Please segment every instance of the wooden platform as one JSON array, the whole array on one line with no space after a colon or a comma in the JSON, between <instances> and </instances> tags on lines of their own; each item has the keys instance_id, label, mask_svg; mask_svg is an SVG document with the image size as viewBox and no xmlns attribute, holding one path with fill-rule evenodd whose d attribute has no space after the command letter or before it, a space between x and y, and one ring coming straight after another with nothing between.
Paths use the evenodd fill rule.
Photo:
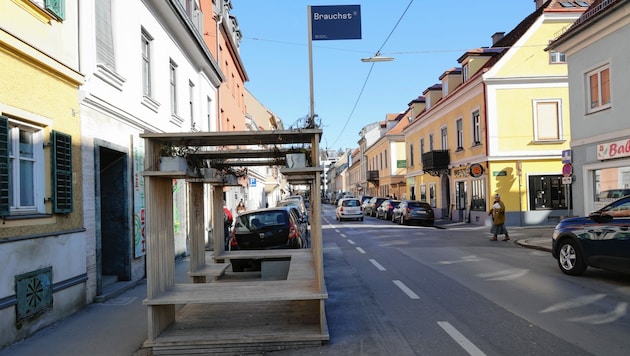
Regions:
<instances>
[{"instance_id":1,"label":"wooden platform","mask_svg":"<svg viewBox=\"0 0 630 356\"><path fill-rule=\"evenodd\" d=\"M207 277L211 277L215 281L224 275L225 271L230 267L230 263L209 263L201 266L201 267L188 272L188 275L192 278L194 283L203 283L207 282Z\"/></svg>"},{"instance_id":2,"label":"wooden platform","mask_svg":"<svg viewBox=\"0 0 630 356\"><path fill-rule=\"evenodd\" d=\"M290 301L259 303L220 304L191 304L184 307L178 312L175 322L165 330L152 342L146 341L143 347L151 347L153 355L198 354L240 354L254 352L263 352L319 346L329 340L328 330L320 331L320 312L319 301Z\"/></svg>"}]
</instances>

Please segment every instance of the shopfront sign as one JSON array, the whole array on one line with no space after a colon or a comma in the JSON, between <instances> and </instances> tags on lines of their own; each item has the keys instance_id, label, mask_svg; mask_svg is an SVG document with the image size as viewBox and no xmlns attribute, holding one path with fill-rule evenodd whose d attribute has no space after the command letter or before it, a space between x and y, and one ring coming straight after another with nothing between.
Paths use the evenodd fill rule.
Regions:
<instances>
[{"instance_id":1,"label":"shopfront sign","mask_svg":"<svg viewBox=\"0 0 630 356\"><path fill-rule=\"evenodd\" d=\"M470 175L475 178L482 176L484 172L484 169L482 165L478 163L477 163L470 165Z\"/></svg>"},{"instance_id":2,"label":"shopfront sign","mask_svg":"<svg viewBox=\"0 0 630 356\"><path fill-rule=\"evenodd\" d=\"M630 157L630 138L622 140L600 144L598 145L597 150L597 156L598 160L604 160L618 158L626 157Z\"/></svg>"}]
</instances>

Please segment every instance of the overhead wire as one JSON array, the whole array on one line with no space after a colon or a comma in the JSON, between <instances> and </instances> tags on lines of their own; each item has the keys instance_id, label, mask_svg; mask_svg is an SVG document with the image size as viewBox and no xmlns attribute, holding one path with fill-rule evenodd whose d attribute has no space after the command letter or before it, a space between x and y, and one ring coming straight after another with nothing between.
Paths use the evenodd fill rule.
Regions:
<instances>
[{"instance_id":1,"label":"overhead wire","mask_svg":"<svg viewBox=\"0 0 630 356\"><path fill-rule=\"evenodd\" d=\"M366 87L375 64L376 63L372 62L369 70L363 84L361 89L350 113L344 124L344 125L336 139L333 141L332 146L334 146L341 137L346 128L350 121L359 103L363 93ZM377 51L376 50L375 56L381 56L381 51L384 47L396 29L411 6L414 0L410 0L409 4L407 6L390 32Z\"/></svg>"}]
</instances>

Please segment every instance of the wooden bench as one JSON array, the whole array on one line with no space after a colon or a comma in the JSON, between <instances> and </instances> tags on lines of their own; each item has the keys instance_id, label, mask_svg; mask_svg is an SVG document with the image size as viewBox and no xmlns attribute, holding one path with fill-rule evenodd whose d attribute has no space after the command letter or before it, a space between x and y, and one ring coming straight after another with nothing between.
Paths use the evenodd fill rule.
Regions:
<instances>
[{"instance_id":1,"label":"wooden bench","mask_svg":"<svg viewBox=\"0 0 630 356\"><path fill-rule=\"evenodd\" d=\"M297 300L324 300L328 297L325 285L320 287L316 276L312 253L310 250L291 250L255 251L236 251L222 254L226 259L233 258L268 258L272 259L285 258L290 258L288 275L286 280L260 280L238 281L206 283L177 284L153 298L143 300L145 305L195 304L229 303L244 302L259 302ZM230 264L215 264L220 266L229 265Z\"/></svg>"},{"instance_id":2,"label":"wooden bench","mask_svg":"<svg viewBox=\"0 0 630 356\"><path fill-rule=\"evenodd\" d=\"M218 280L222 276L225 274L226 270L230 267L230 263L208 263L197 269L187 273L193 279L193 283L205 283L207 278L208 277L212 277L214 281Z\"/></svg>"}]
</instances>

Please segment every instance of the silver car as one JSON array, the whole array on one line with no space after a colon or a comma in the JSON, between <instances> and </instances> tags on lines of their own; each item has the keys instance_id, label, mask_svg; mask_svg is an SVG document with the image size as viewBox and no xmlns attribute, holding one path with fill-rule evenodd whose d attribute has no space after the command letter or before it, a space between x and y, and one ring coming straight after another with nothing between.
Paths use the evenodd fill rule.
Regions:
<instances>
[{"instance_id":1,"label":"silver car","mask_svg":"<svg viewBox=\"0 0 630 356\"><path fill-rule=\"evenodd\" d=\"M338 201L336 212L336 220L342 221L345 219L355 219L363 221L363 208L361 203L359 199L355 198L343 198Z\"/></svg>"}]
</instances>

